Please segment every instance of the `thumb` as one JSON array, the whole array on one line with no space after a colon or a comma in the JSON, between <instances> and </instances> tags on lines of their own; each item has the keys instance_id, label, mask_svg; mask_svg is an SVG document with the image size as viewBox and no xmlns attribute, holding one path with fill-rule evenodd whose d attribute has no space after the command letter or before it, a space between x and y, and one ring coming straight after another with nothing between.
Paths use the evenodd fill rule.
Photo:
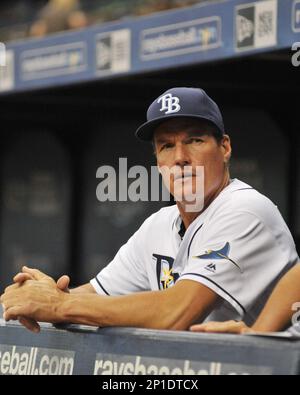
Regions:
<instances>
[{"instance_id":1,"label":"thumb","mask_svg":"<svg viewBox=\"0 0 300 395\"><path fill-rule=\"evenodd\" d=\"M39 324L35 321L29 318L27 318L20 316L18 319L21 325L22 325L29 330L34 332L36 333L40 332L40 328Z\"/></svg>"},{"instance_id":2,"label":"thumb","mask_svg":"<svg viewBox=\"0 0 300 395\"><path fill-rule=\"evenodd\" d=\"M69 276L65 275L63 275L63 276L59 278L57 282L57 286L60 290L64 291L68 291L69 283L70 285L70 280Z\"/></svg>"}]
</instances>

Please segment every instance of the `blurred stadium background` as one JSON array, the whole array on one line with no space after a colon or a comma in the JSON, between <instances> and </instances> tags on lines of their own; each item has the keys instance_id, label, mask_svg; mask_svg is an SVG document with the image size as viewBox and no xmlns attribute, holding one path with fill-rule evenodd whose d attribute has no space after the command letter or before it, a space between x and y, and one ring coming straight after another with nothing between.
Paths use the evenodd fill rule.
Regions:
<instances>
[{"instance_id":1,"label":"blurred stadium background","mask_svg":"<svg viewBox=\"0 0 300 395\"><path fill-rule=\"evenodd\" d=\"M291 65L291 38L298 30L298 20L292 21L300 1L284 0L266 0L254 2L239 0L202 1L186 0L51 0L23 1L1 1L0 8L0 41L7 45L7 66L0 71L1 172L0 241L0 287L6 286L23 264L40 268L55 277L69 272L73 285L86 282L108 263L118 249L150 213L163 204L137 202L99 203L96 198L96 170L101 164L117 165L119 157L128 157L128 165L155 165L152 148L135 141L134 130L144 120L147 106L158 94L173 86L202 86L219 104L224 113L225 125L233 140L232 176L243 179L271 198L279 206L300 248L300 173L298 107L299 70ZM199 49L181 47L177 54L158 49L156 54L140 48L139 40L155 37L155 30L179 34L194 20L197 28L205 25ZM251 20L257 3L263 3L259 32L268 38L257 44L252 29L257 20ZM116 61L111 53L114 42L125 59ZM243 19L239 36L235 37L239 19ZM63 64L67 53L71 64Z\"/></svg>"},{"instance_id":2,"label":"blurred stadium background","mask_svg":"<svg viewBox=\"0 0 300 395\"><path fill-rule=\"evenodd\" d=\"M20 39L27 37L41 37L51 33L72 29L83 28L94 24L115 21L136 16L142 16L161 11L193 5L201 2L201 0L130 0L112 0L108 1L102 0L38 0L34 1L30 0L16 0L12 2L4 1L0 4L1 24L1 28L0 32L2 41Z\"/></svg>"}]
</instances>

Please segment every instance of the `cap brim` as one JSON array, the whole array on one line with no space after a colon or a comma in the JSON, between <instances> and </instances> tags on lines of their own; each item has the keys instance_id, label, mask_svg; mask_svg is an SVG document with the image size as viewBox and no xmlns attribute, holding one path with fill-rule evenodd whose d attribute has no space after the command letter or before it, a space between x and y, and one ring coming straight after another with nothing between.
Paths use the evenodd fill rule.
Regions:
<instances>
[{"instance_id":1,"label":"cap brim","mask_svg":"<svg viewBox=\"0 0 300 395\"><path fill-rule=\"evenodd\" d=\"M217 124L208 117L188 114L171 114L173 115L166 116L166 115L147 122L143 124L136 130L135 135L139 140L148 142L152 141L154 132L157 127L161 124L171 119L178 118L187 118L205 120L213 123L219 130L222 135L224 134L224 133Z\"/></svg>"}]
</instances>

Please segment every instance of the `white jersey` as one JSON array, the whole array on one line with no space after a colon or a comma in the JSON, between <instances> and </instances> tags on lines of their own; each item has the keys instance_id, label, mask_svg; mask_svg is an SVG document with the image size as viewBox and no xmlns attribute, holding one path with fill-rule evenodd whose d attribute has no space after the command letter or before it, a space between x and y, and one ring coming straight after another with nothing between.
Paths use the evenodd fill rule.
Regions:
<instances>
[{"instance_id":1,"label":"white jersey","mask_svg":"<svg viewBox=\"0 0 300 395\"><path fill-rule=\"evenodd\" d=\"M165 289L174 285L176 281L191 280L199 282L212 290L221 297L221 301L206 320L223 321L232 319L244 320L249 326L255 321L279 278L299 260L293 239L287 226L277 208L270 200L246 184L238 180L234 180L219 195L202 214L195 219L181 239L181 220L177 206L167 207L162 209L148 218L139 229L119 251L111 263L98 274L91 282L97 293L111 295L122 295L144 291Z\"/></svg>"}]
</instances>

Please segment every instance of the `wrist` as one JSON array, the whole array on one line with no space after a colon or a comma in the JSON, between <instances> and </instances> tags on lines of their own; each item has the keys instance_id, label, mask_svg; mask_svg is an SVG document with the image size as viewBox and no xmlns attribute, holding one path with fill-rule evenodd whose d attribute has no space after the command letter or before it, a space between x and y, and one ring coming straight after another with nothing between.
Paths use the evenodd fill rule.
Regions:
<instances>
[{"instance_id":1,"label":"wrist","mask_svg":"<svg viewBox=\"0 0 300 395\"><path fill-rule=\"evenodd\" d=\"M73 304L73 309L74 307L73 300L73 296L71 293L67 293L63 291L61 293L61 297L60 302L56 311L56 314L59 322L65 323L69 321L68 318L70 315L70 310Z\"/></svg>"}]
</instances>

